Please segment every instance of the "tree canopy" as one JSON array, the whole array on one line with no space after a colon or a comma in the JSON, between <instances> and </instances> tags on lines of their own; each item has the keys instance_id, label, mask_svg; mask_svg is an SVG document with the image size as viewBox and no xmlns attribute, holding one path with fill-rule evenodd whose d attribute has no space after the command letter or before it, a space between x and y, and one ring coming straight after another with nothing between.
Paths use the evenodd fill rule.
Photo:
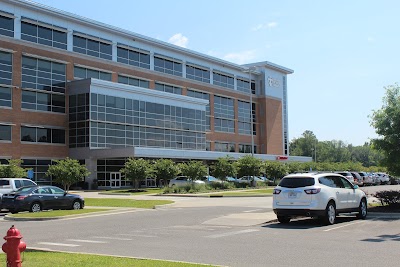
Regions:
<instances>
[{"instance_id":1,"label":"tree canopy","mask_svg":"<svg viewBox=\"0 0 400 267\"><path fill-rule=\"evenodd\" d=\"M10 159L9 161L8 159L8 164L0 164L0 178L22 178L27 177L27 170L21 167L20 166L22 162L22 160L18 159Z\"/></svg>"},{"instance_id":2,"label":"tree canopy","mask_svg":"<svg viewBox=\"0 0 400 267\"><path fill-rule=\"evenodd\" d=\"M78 160L72 159L67 157L66 159L62 160L55 160L56 164L54 165L50 165L46 174L48 176L53 176L53 181L62 185L67 192L71 185L77 182L84 180L84 178L90 174L85 165L80 165Z\"/></svg>"},{"instance_id":3,"label":"tree canopy","mask_svg":"<svg viewBox=\"0 0 400 267\"><path fill-rule=\"evenodd\" d=\"M384 157L382 164L387 167L389 172L394 175L400 175L400 88L398 84L396 84L385 87L386 92L383 98L383 103L381 108L377 110L374 110L371 116L371 123L379 137L372 140L374 147L383 151Z\"/></svg>"},{"instance_id":4,"label":"tree canopy","mask_svg":"<svg viewBox=\"0 0 400 267\"><path fill-rule=\"evenodd\" d=\"M124 167L119 171L124 174L125 174L126 179L131 180L134 185L135 190L138 190L139 186L139 181L145 180L148 177L152 176L154 171L149 162L148 161L141 158L136 159L134 158L129 158L125 163Z\"/></svg>"}]
</instances>

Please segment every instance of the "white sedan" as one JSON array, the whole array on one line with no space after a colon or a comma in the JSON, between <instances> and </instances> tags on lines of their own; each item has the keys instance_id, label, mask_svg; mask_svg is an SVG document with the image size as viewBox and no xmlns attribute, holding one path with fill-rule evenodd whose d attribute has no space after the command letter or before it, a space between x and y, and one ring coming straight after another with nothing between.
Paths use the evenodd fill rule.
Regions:
<instances>
[{"instance_id":1,"label":"white sedan","mask_svg":"<svg viewBox=\"0 0 400 267\"><path fill-rule=\"evenodd\" d=\"M177 186L181 186L190 185L192 182L193 181L186 176L179 176L175 178L170 180L169 185L169 187ZM200 180L194 180L193 183L196 184L205 184L205 182Z\"/></svg>"}]
</instances>

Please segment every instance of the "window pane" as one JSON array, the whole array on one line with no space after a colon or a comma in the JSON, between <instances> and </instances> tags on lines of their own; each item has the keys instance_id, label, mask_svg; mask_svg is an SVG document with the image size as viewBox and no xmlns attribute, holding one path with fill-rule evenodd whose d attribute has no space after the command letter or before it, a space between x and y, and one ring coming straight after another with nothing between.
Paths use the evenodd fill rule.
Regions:
<instances>
[{"instance_id":1,"label":"window pane","mask_svg":"<svg viewBox=\"0 0 400 267\"><path fill-rule=\"evenodd\" d=\"M11 141L11 126L9 125L0 125L0 141Z\"/></svg>"}]
</instances>

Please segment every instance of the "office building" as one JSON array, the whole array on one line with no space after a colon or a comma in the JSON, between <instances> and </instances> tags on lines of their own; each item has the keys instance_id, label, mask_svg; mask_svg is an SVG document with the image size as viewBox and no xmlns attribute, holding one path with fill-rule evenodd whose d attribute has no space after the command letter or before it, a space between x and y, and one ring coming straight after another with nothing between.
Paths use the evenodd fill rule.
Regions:
<instances>
[{"instance_id":1,"label":"office building","mask_svg":"<svg viewBox=\"0 0 400 267\"><path fill-rule=\"evenodd\" d=\"M95 21L28 1L4 0L0 3L0 163L12 158L23 159L23 166L34 169L34 180L40 183L52 183L51 178L44 176L49 164L56 159L62 159L68 156L79 160L87 166L91 174L87 181L91 183L97 180L99 188L122 187L130 185L121 176L119 172L127 157L158 158L169 158L178 161L194 159L208 161L227 155L237 158L250 153L264 160L310 161L305 157L289 157L288 145L287 75L294 71L267 61L243 65L239 65Z\"/></svg>"}]
</instances>

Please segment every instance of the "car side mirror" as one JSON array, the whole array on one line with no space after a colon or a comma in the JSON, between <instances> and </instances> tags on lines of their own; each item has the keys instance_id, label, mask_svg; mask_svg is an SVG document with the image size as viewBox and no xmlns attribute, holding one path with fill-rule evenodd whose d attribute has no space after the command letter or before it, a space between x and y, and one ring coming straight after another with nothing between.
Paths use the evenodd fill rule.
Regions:
<instances>
[{"instance_id":1,"label":"car side mirror","mask_svg":"<svg viewBox=\"0 0 400 267\"><path fill-rule=\"evenodd\" d=\"M353 189L358 189L360 187L357 185L353 185Z\"/></svg>"}]
</instances>

